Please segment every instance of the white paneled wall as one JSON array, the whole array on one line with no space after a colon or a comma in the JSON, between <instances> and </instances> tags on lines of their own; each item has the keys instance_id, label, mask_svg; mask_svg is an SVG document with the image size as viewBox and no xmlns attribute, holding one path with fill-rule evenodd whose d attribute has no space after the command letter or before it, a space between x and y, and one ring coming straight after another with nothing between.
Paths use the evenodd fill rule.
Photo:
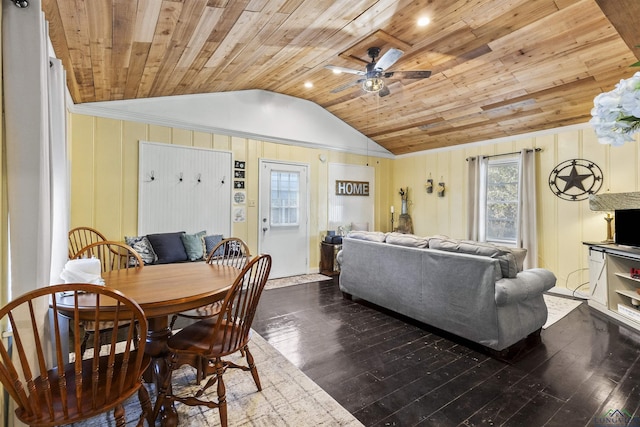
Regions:
<instances>
[{"instance_id":1,"label":"white paneled wall","mask_svg":"<svg viewBox=\"0 0 640 427\"><path fill-rule=\"evenodd\" d=\"M329 228L334 231L340 226L347 226L353 223L368 223L371 231L374 227L375 172L374 167L348 164L330 163L328 167L328 192ZM365 182L369 183L369 196L359 196L336 195L336 181L350 181Z\"/></svg>"},{"instance_id":2,"label":"white paneled wall","mask_svg":"<svg viewBox=\"0 0 640 427\"><path fill-rule=\"evenodd\" d=\"M154 233L184 231L188 233L195 233L205 229L208 234L231 235L231 216L232 156L231 152L140 141L139 150L139 160L138 235Z\"/></svg>"}]
</instances>

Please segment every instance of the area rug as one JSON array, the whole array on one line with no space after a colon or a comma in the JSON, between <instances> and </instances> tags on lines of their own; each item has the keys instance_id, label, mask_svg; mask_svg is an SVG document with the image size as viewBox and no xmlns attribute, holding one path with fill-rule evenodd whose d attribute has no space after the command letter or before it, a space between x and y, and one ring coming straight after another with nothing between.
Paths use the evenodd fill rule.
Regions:
<instances>
[{"instance_id":1,"label":"area rug","mask_svg":"<svg viewBox=\"0 0 640 427\"><path fill-rule=\"evenodd\" d=\"M229 370L224 376L227 394L228 412L228 426L362 426L362 424L323 390L299 370L258 334L253 333L250 343L250 348L257 365L263 390L258 392L250 373L237 370ZM179 426L208 427L221 425L218 410L204 407L191 407L176 402L175 406L179 417ZM178 394L192 393L199 387L195 382L195 369L184 366L173 375L174 392ZM135 426L140 415L140 407L137 397L132 397L125 405L127 426ZM111 412L80 423L73 424L74 427L92 427L115 426ZM216 398L215 385L205 394L206 398ZM155 388L148 386L152 402L155 402ZM242 363L238 354L230 356L228 360Z\"/></svg>"},{"instance_id":2,"label":"area rug","mask_svg":"<svg viewBox=\"0 0 640 427\"><path fill-rule=\"evenodd\" d=\"M332 280L332 277L320 274L307 274L305 275L300 275L281 278L273 279L268 280L264 290L275 289L290 286L313 282L317 282L326 281Z\"/></svg>"},{"instance_id":3,"label":"area rug","mask_svg":"<svg viewBox=\"0 0 640 427\"><path fill-rule=\"evenodd\" d=\"M565 298L545 294L543 295L548 311L548 316L547 321L543 327L544 330L558 321L582 304L582 301Z\"/></svg>"}]
</instances>

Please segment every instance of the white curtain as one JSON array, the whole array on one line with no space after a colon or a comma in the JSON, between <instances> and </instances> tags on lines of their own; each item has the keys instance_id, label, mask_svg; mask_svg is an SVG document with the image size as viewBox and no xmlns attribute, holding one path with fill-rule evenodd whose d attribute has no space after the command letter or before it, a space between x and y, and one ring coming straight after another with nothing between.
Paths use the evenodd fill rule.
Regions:
<instances>
[{"instance_id":1,"label":"white curtain","mask_svg":"<svg viewBox=\"0 0 640 427\"><path fill-rule=\"evenodd\" d=\"M537 210L536 199L536 180L535 176L536 164L535 160L537 151L529 149L522 149L521 154L520 179L520 193L519 198L520 204L519 211L520 215L518 235L518 246L527 249L527 255L524 262L524 269L537 267L538 252L537 249L537 235L536 214Z\"/></svg>"},{"instance_id":2,"label":"white curtain","mask_svg":"<svg viewBox=\"0 0 640 427\"><path fill-rule=\"evenodd\" d=\"M485 193L485 186L481 184L486 174L486 170L488 163L488 158L483 156L477 157L472 157L468 159L468 193L467 208L468 212L467 219L467 239L477 241L484 241L485 237L484 228L480 225L484 223L484 211L482 208L482 200L486 197Z\"/></svg>"},{"instance_id":3,"label":"white curtain","mask_svg":"<svg viewBox=\"0 0 640 427\"><path fill-rule=\"evenodd\" d=\"M21 9L8 2L3 2L3 45L5 134L11 261L11 292L14 297L33 289L47 285L58 276L66 259L66 245L68 226L68 183L64 96L64 74L60 61L49 58L47 27L39 1L31 1L29 8Z\"/></svg>"},{"instance_id":4,"label":"white curtain","mask_svg":"<svg viewBox=\"0 0 640 427\"><path fill-rule=\"evenodd\" d=\"M68 246L68 238L70 207L70 178L66 131L66 111L65 104L66 82L65 73L61 61L55 58L50 58L48 70L49 80L48 102L49 108L49 120L51 180L51 245L52 251L50 275L50 283L60 283L59 276L62 271L67 260Z\"/></svg>"},{"instance_id":5,"label":"white curtain","mask_svg":"<svg viewBox=\"0 0 640 427\"><path fill-rule=\"evenodd\" d=\"M56 280L66 259L66 244L68 225L68 183L64 96L64 75L60 62L53 59L50 66L48 47L48 29L43 15L40 0L30 0L29 8L20 9L7 1L2 2L3 106L5 116L6 180L9 229L10 265L10 287L3 289L12 299L30 290L49 285L52 279ZM42 330L46 330L48 306L44 304L38 308L42 322ZM10 416L10 425L22 425Z\"/></svg>"}]
</instances>

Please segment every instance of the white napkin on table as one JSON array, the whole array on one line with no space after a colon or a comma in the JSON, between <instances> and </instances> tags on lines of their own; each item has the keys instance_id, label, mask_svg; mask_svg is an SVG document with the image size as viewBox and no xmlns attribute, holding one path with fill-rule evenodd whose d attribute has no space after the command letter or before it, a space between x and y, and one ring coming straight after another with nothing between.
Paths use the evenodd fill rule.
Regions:
<instances>
[{"instance_id":1,"label":"white napkin on table","mask_svg":"<svg viewBox=\"0 0 640 427\"><path fill-rule=\"evenodd\" d=\"M93 257L91 258L86 258L69 260L65 265L65 266L59 277L67 283L86 283L104 285L104 281L101 276L101 265L99 259Z\"/></svg>"}]
</instances>

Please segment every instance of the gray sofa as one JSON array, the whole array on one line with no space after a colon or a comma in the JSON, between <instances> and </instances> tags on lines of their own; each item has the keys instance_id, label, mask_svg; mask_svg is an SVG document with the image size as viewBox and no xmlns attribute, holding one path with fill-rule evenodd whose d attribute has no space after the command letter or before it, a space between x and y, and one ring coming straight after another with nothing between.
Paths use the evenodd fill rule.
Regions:
<instances>
[{"instance_id":1,"label":"gray sofa","mask_svg":"<svg viewBox=\"0 0 640 427\"><path fill-rule=\"evenodd\" d=\"M504 248L491 250L490 245L461 241L453 241L444 237L423 238L395 233L361 232L344 237L342 249L338 256L341 269L339 285L345 296L359 298L477 343L494 350L500 351L539 331L547 320L547 310L542 293L555 286L556 278L552 272L538 268L522 271L514 254Z\"/></svg>"}]
</instances>

